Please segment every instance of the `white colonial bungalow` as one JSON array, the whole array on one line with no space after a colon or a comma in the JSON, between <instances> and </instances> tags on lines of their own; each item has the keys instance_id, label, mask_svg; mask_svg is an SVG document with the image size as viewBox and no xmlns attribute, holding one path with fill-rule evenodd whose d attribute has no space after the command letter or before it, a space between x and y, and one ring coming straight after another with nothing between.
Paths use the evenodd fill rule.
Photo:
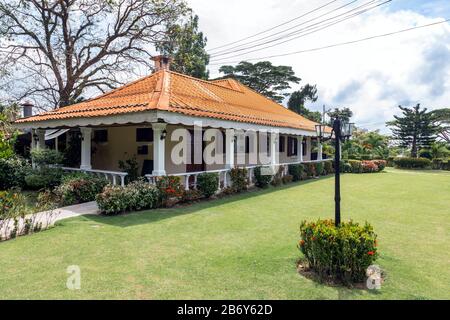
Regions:
<instances>
[{"instance_id":1,"label":"white colonial bungalow","mask_svg":"<svg viewBox=\"0 0 450 320\"><path fill-rule=\"evenodd\" d=\"M153 177L168 175L182 176L187 189L195 185L196 177L203 172L219 172L222 187L228 186L228 171L236 165L237 152L249 153L247 145L242 151L236 148L236 132L251 130L256 131L275 131L279 133L276 139L270 139L268 151L271 155L271 165L275 166L314 161L322 161L322 148L316 137L315 123L266 98L233 79L206 81L169 71L170 59L160 56L154 58L156 67L153 74L95 98L79 103L47 112L22 118L16 121L17 128L33 130L31 148L57 148L61 150L77 142L80 147L80 163L76 166L64 170L78 170L105 175L114 183L124 183L125 172L120 172L119 161L136 157L140 173L151 181ZM224 137L223 164L207 164L203 162L195 164L175 164L171 156L172 151L178 142L170 139L172 133L179 128L187 128L191 133L200 122L203 129L212 128L222 130ZM248 167L251 181L254 164L247 161L241 166ZM314 144L319 152L312 154ZM204 149L208 143L202 142Z\"/></svg>"}]
</instances>

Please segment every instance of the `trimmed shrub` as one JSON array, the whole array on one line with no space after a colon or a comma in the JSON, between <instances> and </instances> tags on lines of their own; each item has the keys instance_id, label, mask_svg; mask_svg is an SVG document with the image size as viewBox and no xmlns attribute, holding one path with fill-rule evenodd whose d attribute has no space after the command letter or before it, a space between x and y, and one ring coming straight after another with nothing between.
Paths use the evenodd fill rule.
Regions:
<instances>
[{"instance_id":1,"label":"trimmed shrub","mask_svg":"<svg viewBox=\"0 0 450 320\"><path fill-rule=\"evenodd\" d=\"M129 184L125 187L125 194L128 199L128 205L127 210L134 211L138 211L148 209L153 209L158 207L159 199L159 191L156 187L151 185L147 182L142 179L133 182Z\"/></svg>"},{"instance_id":2,"label":"trimmed shrub","mask_svg":"<svg viewBox=\"0 0 450 320\"><path fill-rule=\"evenodd\" d=\"M215 195L218 189L219 179L219 174L217 173L202 173L204 174L200 174L197 178L197 188L206 198L210 198L211 196Z\"/></svg>"},{"instance_id":3,"label":"trimmed shrub","mask_svg":"<svg viewBox=\"0 0 450 320\"><path fill-rule=\"evenodd\" d=\"M325 170L324 163L322 162L318 162L316 163L315 164L315 171L317 176L319 176L323 175L325 171L323 170Z\"/></svg>"},{"instance_id":4,"label":"trimmed shrub","mask_svg":"<svg viewBox=\"0 0 450 320\"><path fill-rule=\"evenodd\" d=\"M400 158L395 158L394 163L397 168L406 169L425 169L430 167L432 163L429 159L423 158L411 158L404 157Z\"/></svg>"},{"instance_id":5,"label":"trimmed shrub","mask_svg":"<svg viewBox=\"0 0 450 320\"><path fill-rule=\"evenodd\" d=\"M197 201L203 198L204 196L204 195L201 191L197 190L193 189L195 190L185 190L183 194L181 202L186 203Z\"/></svg>"},{"instance_id":6,"label":"trimmed shrub","mask_svg":"<svg viewBox=\"0 0 450 320\"><path fill-rule=\"evenodd\" d=\"M358 160L349 160L348 162L351 167L351 171L347 171L345 172L360 174L358 173L363 173L363 162Z\"/></svg>"},{"instance_id":7,"label":"trimmed shrub","mask_svg":"<svg viewBox=\"0 0 450 320\"><path fill-rule=\"evenodd\" d=\"M288 167L289 174L293 177L293 181L298 181L302 180L303 174L305 170L304 166L301 164L290 164Z\"/></svg>"},{"instance_id":8,"label":"trimmed shrub","mask_svg":"<svg viewBox=\"0 0 450 320\"><path fill-rule=\"evenodd\" d=\"M268 167L258 167L254 169L254 174L256 182L256 186L259 188L267 188L271 182L273 178L273 174L269 174L272 172L272 168Z\"/></svg>"},{"instance_id":9,"label":"trimmed shrub","mask_svg":"<svg viewBox=\"0 0 450 320\"><path fill-rule=\"evenodd\" d=\"M293 176L291 175L287 175L283 177L282 180L283 184L288 184L293 182Z\"/></svg>"},{"instance_id":10,"label":"trimmed shrub","mask_svg":"<svg viewBox=\"0 0 450 320\"><path fill-rule=\"evenodd\" d=\"M114 186L108 186L104 188L103 192L96 196L96 201L100 210L104 214L109 215L113 215L121 213L127 210L129 203L124 187Z\"/></svg>"},{"instance_id":11,"label":"trimmed shrub","mask_svg":"<svg viewBox=\"0 0 450 320\"><path fill-rule=\"evenodd\" d=\"M64 155L61 153L55 150L49 149L35 149L31 151L31 156L34 164L39 167L40 166L44 166L59 165L63 163L64 161Z\"/></svg>"},{"instance_id":12,"label":"trimmed shrub","mask_svg":"<svg viewBox=\"0 0 450 320\"><path fill-rule=\"evenodd\" d=\"M367 223L363 226L352 222L346 223L342 223L340 227L336 228L333 221L329 220L320 220L314 223L304 221L301 225L300 230L300 235L301 239L298 246L300 250L303 254L310 268L323 280L331 279L341 281L347 284L363 281L365 278L367 268L372 265L378 256L377 247L377 237L373 230L372 226Z\"/></svg>"},{"instance_id":13,"label":"trimmed shrub","mask_svg":"<svg viewBox=\"0 0 450 320\"><path fill-rule=\"evenodd\" d=\"M57 186L61 183L64 173L62 169L60 168L41 167L41 168L36 170L32 170L31 173L25 176L25 184L27 188L32 190L51 189Z\"/></svg>"},{"instance_id":14,"label":"trimmed shrub","mask_svg":"<svg viewBox=\"0 0 450 320\"><path fill-rule=\"evenodd\" d=\"M107 215L112 215L119 214L126 211L137 211L147 209L157 208L160 201L159 192L157 188L142 180L138 180L124 187L114 186L109 185L104 188L103 192L97 195L96 198L97 203L101 212Z\"/></svg>"},{"instance_id":15,"label":"trimmed shrub","mask_svg":"<svg viewBox=\"0 0 450 320\"><path fill-rule=\"evenodd\" d=\"M306 165L305 163L306 174L307 178L312 178L316 176L316 168L314 163L307 163Z\"/></svg>"},{"instance_id":16,"label":"trimmed shrub","mask_svg":"<svg viewBox=\"0 0 450 320\"><path fill-rule=\"evenodd\" d=\"M433 159L432 162L432 169L435 170L439 170L443 169L444 161L444 160L440 158L438 159Z\"/></svg>"},{"instance_id":17,"label":"trimmed shrub","mask_svg":"<svg viewBox=\"0 0 450 320\"><path fill-rule=\"evenodd\" d=\"M25 185L25 176L31 171L31 167L29 163L25 160L19 157L12 157L7 159L0 159L0 190L3 190L13 188L23 188Z\"/></svg>"},{"instance_id":18,"label":"trimmed shrub","mask_svg":"<svg viewBox=\"0 0 450 320\"><path fill-rule=\"evenodd\" d=\"M324 162L324 166L325 174L328 175L334 173L333 165L333 161L326 161Z\"/></svg>"},{"instance_id":19,"label":"trimmed shrub","mask_svg":"<svg viewBox=\"0 0 450 320\"><path fill-rule=\"evenodd\" d=\"M442 165L442 170L445 170L450 171L450 160L447 160L447 162L443 162Z\"/></svg>"},{"instance_id":20,"label":"trimmed shrub","mask_svg":"<svg viewBox=\"0 0 450 320\"><path fill-rule=\"evenodd\" d=\"M58 197L61 205L71 205L93 201L95 200L97 194L101 193L104 187L109 183L106 179L93 176L83 173L79 173L63 177L61 185L60 185L55 189L55 193Z\"/></svg>"},{"instance_id":21,"label":"trimmed shrub","mask_svg":"<svg viewBox=\"0 0 450 320\"><path fill-rule=\"evenodd\" d=\"M243 168L234 168L230 171L230 175L232 184L232 189L237 193L247 190L248 188L249 183L248 178L248 173L247 169Z\"/></svg>"}]
</instances>

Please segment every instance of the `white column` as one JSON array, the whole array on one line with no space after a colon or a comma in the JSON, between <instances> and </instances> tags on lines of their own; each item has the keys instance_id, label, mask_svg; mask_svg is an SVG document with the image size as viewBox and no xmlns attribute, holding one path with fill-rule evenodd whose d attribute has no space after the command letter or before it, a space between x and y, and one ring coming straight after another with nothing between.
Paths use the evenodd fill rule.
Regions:
<instances>
[{"instance_id":1,"label":"white column","mask_svg":"<svg viewBox=\"0 0 450 320\"><path fill-rule=\"evenodd\" d=\"M299 162L303 162L303 142L304 138L303 136L299 136L297 139L298 146L297 151L298 149L298 160Z\"/></svg>"},{"instance_id":2,"label":"white column","mask_svg":"<svg viewBox=\"0 0 450 320\"><path fill-rule=\"evenodd\" d=\"M92 169L91 160L91 142L92 128L81 127L80 130L82 139L81 146L81 162L80 169L85 170L90 170Z\"/></svg>"},{"instance_id":3,"label":"white column","mask_svg":"<svg viewBox=\"0 0 450 320\"><path fill-rule=\"evenodd\" d=\"M37 143L37 149L44 149L46 148L45 141L45 130L40 129L38 130L37 131L38 140Z\"/></svg>"},{"instance_id":4,"label":"white column","mask_svg":"<svg viewBox=\"0 0 450 320\"><path fill-rule=\"evenodd\" d=\"M311 161L312 146L311 137L307 137L306 140L306 156L308 161Z\"/></svg>"},{"instance_id":5,"label":"white column","mask_svg":"<svg viewBox=\"0 0 450 320\"><path fill-rule=\"evenodd\" d=\"M323 146L319 138L318 140L318 153L317 160L321 161L322 159L323 161L323 155L322 157L323 150Z\"/></svg>"},{"instance_id":6,"label":"white column","mask_svg":"<svg viewBox=\"0 0 450 320\"><path fill-rule=\"evenodd\" d=\"M271 165L274 166L278 165L279 163L279 149L278 145L279 141L279 136L277 132L271 132L270 141L271 148L270 152L271 158Z\"/></svg>"},{"instance_id":7,"label":"white column","mask_svg":"<svg viewBox=\"0 0 450 320\"><path fill-rule=\"evenodd\" d=\"M225 147L226 145L225 158L225 167L226 169L230 169L234 168L235 164L235 130L233 129L227 129L226 132Z\"/></svg>"},{"instance_id":8,"label":"white column","mask_svg":"<svg viewBox=\"0 0 450 320\"><path fill-rule=\"evenodd\" d=\"M164 134L163 134L166 129L167 124L163 123L152 123L153 135L153 153L154 169L152 173L153 176L166 176L165 163L165 146L166 138Z\"/></svg>"}]
</instances>

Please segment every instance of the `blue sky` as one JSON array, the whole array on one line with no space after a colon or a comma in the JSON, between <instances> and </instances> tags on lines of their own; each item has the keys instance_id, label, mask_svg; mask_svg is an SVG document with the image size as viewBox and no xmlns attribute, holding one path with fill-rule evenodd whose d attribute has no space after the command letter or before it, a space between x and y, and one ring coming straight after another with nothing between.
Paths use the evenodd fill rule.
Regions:
<instances>
[{"instance_id":1,"label":"blue sky","mask_svg":"<svg viewBox=\"0 0 450 320\"><path fill-rule=\"evenodd\" d=\"M325 50L277 58L266 59L274 64L292 66L297 75L302 78L301 84L292 87L294 91L306 83L317 84L319 92L319 101L307 105L310 109L321 110L324 104L327 108L348 107L354 111L354 121L361 126L372 130L377 129L388 133L385 123L398 113L398 105L413 105L420 103L430 109L450 107L450 23L435 26L398 35ZM243 54L238 60L280 54L344 42L441 21L450 18L450 0L394 0L388 4L330 28L282 45L256 53ZM286 1L276 0L187 0L200 18L200 26L209 39L208 48L213 48L251 35L281 23L328 2L327 0L291 0L287 6ZM211 66L211 77L219 76L218 66ZM368 2L368 0L358 0L355 6ZM340 0L338 5L348 3L348 0Z\"/></svg>"}]
</instances>

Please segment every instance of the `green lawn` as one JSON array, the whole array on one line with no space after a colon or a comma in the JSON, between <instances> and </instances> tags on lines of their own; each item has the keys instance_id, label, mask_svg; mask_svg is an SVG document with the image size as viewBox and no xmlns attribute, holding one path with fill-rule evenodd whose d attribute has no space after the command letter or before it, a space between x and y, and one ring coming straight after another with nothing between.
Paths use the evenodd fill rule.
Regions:
<instances>
[{"instance_id":1,"label":"green lawn","mask_svg":"<svg viewBox=\"0 0 450 320\"><path fill-rule=\"evenodd\" d=\"M272 189L177 209L152 211L116 217L82 217L61 222L56 228L0 244L0 298L53 299L310 299L450 299L450 173L402 171L390 169L386 173L363 175L346 175L342 177L343 218L371 222L379 236L380 266L387 271L387 281L379 293L324 286L302 277L296 271L298 231L301 219L333 218L333 181L330 177L277 189ZM81 269L81 291L66 290L66 268L70 265L79 265Z\"/></svg>"}]
</instances>

